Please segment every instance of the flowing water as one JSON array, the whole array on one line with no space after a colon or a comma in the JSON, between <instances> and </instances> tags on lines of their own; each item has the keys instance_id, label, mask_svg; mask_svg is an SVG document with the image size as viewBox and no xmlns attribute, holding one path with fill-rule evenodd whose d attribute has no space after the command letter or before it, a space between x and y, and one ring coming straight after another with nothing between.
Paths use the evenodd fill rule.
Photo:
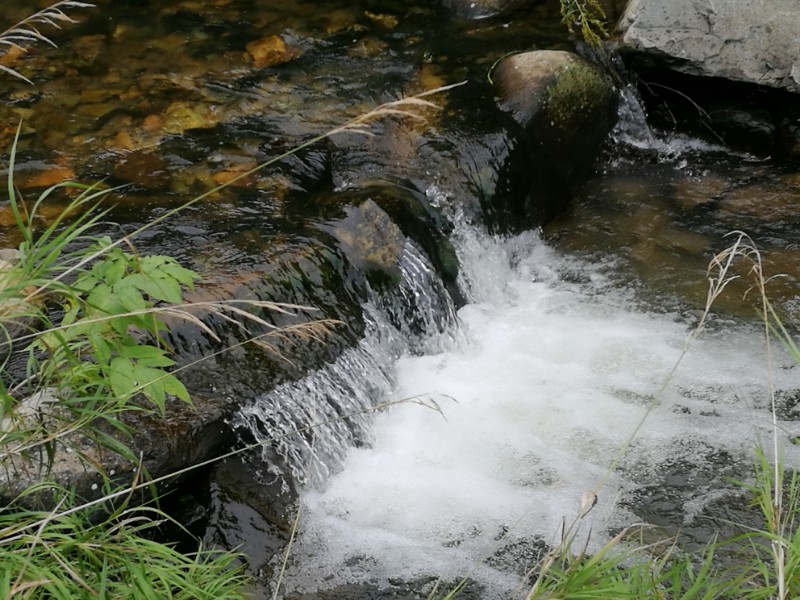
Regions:
<instances>
[{"instance_id":1,"label":"flowing water","mask_svg":"<svg viewBox=\"0 0 800 600\"><path fill-rule=\"evenodd\" d=\"M341 406L359 396L351 387L382 381L380 394L357 405L399 401L372 421L367 438L329 462L335 472L307 487L300 500L299 528L282 588L290 597L321 592L321 597L368 597L407 592L408 585L423 598L438 578L450 583L468 575L476 584L476 598L509 598L525 589L525 577L545 548L558 542L561 523L578 515L585 491L596 491L599 500L584 528L593 549L611 533L638 522L655 526L654 540L679 533L682 545L699 548L715 536L739 532L727 519L756 524L746 507L746 494L729 480L750 477L756 446L771 439L768 383L775 385L785 459L797 466L797 368L777 346L766 351L762 331L739 296L750 284L735 283L715 308L702 335L693 337L704 307L708 259L735 239L724 237L731 220L716 203L698 217L691 193L710 185L720 194L761 177L780 185L782 175L765 162L687 138L655 137L640 120L636 138L631 140L631 123L623 121L614 134L615 151L566 217L540 231L514 236L493 236L453 214L457 226L451 237L462 265L460 285L469 300L443 339L442 327L431 328L440 347L405 353L376 378L374 365L336 363L334 379L322 372L304 382L294 401L302 405L319 393ZM778 247L791 254L792 223L768 227L739 213L738 222L766 243L766 263ZM349 382L344 398L329 390L339 377ZM396 347L385 357L373 347L365 351L373 361L396 357ZM792 295L783 290L784 308L791 313ZM329 432L322 428L320 446L330 447Z\"/></svg>"},{"instance_id":2,"label":"flowing water","mask_svg":"<svg viewBox=\"0 0 800 600\"><path fill-rule=\"evenodd\" d=\"M281 438L263 454L259 468L301 490L299 527L280 592L288 597L378 597L404 593L425 597L435 579L474 578L478 598L511 598L544 549L557 541L560 523L577 515L584 491L597 491L590 546L636 521L658 526L656 538L681 533L682 543L693 548L730 529L723 519L748 519L743 492L727 479L749 477L755 445L770 438L768 372L773 375L786 460L797 466L800 407L796 368L777 347L767 354L743 277L720 299L704 333L686 344L705 307L708 259L731 243L730 230L745 230L763 248L766 274L787 274L770 285L779 309L789 323L796 310L800 266L798 170L676 135L650 132L632 93L624 89L620 122L596 171L565 214L541 230L513 236L491 235L477 216L481 190L510 151L504 127L483 116L480 94L461 91L441 101L448 109L423 132L386 124L372 140L339 138L213 196L136 240L141 252L169 252L227 289L312 305L349 324L333 360L312 361L292 377L261 379L269 366L242 373L240 358L232 358L226 377L243 379L254 397L233 420L252 439ZM115 195L117 218L127 230L376 104L416 90L467 79L481 82L496 59L520 47L571 48L555 13L539 4L542 20L515 12L506 20L458 21L422 2L268 2L260 0L185 1L163 6L131 1L104 5L69 36L59 33L60 51L35 53L18 66L37 86L14 82L2 91L0 114L9 124L25 118L17 165L19 185L29 196L65 177L129 184ZM396 236L397 271L392 294L356 269L335 229L365 207L361 184L376 198L393 186L386 208L413 196L446 222L447 240L461 263L457 286L466 303L456 311L427 240ZM279 65L256 67L249 44L280 35L288 46ZM2 208L0 235L7 245L17 241ZM260 529L241 531L249 549L263 543ZM14 126L0 128L0 145L8 149ZM275 552L270 563L253 567L275 572L283 554ZM28 3L13 0L10 17L24 14ZM225 385L213 371L213 393ZM290 432L326 422L298 437Z\"/></svg>"},{"instance_id":3,"label":"flowing water","mask_svg":"<svg viewBox=\"0 0 800 600\"><path fill-rule=\"evenodd\" d=\"M355 582L389 586L398 578L409 581L432 575L450 582L467 574L487 586L481 597L508 597L537 559L541 543L556 544L561 520L575 517L584 491L597 490L599 499L592 521L596 543L604 539L604 532L642 521L681 530L686 541L703 544L715 527L706 520L722 514L713 508L726 500L741 500L742 492L724 481L726 477L747 477L756 443L769 439L767 385L769 368L759 327L720 321L682 354L695 320L678 313L649 311L623 286L608 279L608 265L575 258L547 244L535 232L501 240L465 231L460 249L473 296L457 316L466 340L444 352L401 358L396 364L397 384L389 398L432 397L442 413L412 403L395 407L376 418L370 446L350 450L342 471L303 495L299 537L292 550L294 566L285 588L304 592ZM792 392L797 384L796 369L778 355L773 366L778 389ZM798 454L782 432L789 462L797 464ZM788 421L782 424L796 435L797 425Z\"/></svg>"}]
</instances>

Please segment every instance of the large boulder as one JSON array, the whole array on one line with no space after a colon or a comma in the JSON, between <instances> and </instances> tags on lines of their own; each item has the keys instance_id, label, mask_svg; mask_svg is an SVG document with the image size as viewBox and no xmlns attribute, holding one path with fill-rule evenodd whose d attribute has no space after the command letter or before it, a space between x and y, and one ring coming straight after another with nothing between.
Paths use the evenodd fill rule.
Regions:
<instances>
[{"instance_id":1,"label":"large boulder","mask_svg":"<svg viewBox=\"0 0 800 600\"><path fill-rule=\"evenodd\" d=\"M559 51L533 51L506 57L491 75L499 93L498 105L523 129L522 139L526 152L515 152L523 161L510 161L508 178L526 179L527 194L521 198L518 193L493 199L494 209L500 216L501 228L519 229L543 224L564 210L575 188L589 172L608 134L615 123L618 95L611 79L599 68L574 53Z\"/></svg>"},{"instance_id":2,"label":"large boulder","mask_svg":"<svg viewBox=\"0 0 800 600\"><path fill-rule=\"evenodd\" d=\"M617 27L621 34L621 51L634 56L636 61L664 66L691 75L718 77L796 92L800 92L800 8L796 0L728 0L721 2L706 0L631 0Z\"/></svg>"}]
</instances>

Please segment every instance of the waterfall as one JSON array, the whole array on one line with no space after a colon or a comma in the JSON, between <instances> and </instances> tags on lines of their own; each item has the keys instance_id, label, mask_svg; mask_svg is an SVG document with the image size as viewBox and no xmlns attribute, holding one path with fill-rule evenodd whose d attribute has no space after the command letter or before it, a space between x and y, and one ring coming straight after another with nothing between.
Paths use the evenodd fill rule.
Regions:
<instances>
[{"instance_id":1,"label":"waterfall","mask_svg":"<svg viewBox=\"0 0 800 600\"><path fill-rule=\"evenodd\" d=\"M544 545L557 541L560 522L577 514L583 493L600 485L590 548L604 539L604 531L642 521L657 504L689 532L706 518L708 508L742 494L724 479L747 474L757 438L768 435L769 425L763 345L755 326L720 327L695 343L661 395L658 391L681 356L690 326L678 315L638 310L624 290L617 290L604 278L602 266L558 254L532 232L510 238L491 237L475 229L462 228L454 237L472 301L457 314L465 341L426 355L403 354L394 365L393 386L385 384L391 399L430 395L440 398L441 414L414 404L400 404L377 416L372 425L370 442L337 456L341 471L302 495L303 515L284 589L300 592L357 583L391 587L396 580L424 582L428 576L453 581L467 574L482 586L482 598L511 598ZM791 390L795 369L786 363L775 374L778 389ZM786 458L798 461L797 448L789 447ZM649 409L644 425L633 440L631 436Z\"/></svg>"},{"instance_id":2,"label":"waterfall","mask_svg":"<svg viewBox=\"0 0 800 600\"><path fill-rule=\"evenodd\" d=\"M374 410L387 400L395 386L394 361L404 354L440 351L454 342L457 335L455 309L445 289L425 255L410 241L406 241L399 266L403 278L392 295L371 292L371 300L364 305L365 335L358 345L345 351L333 362L297 381L281 385L240 411L233 426L250 431L257 440L275 442L265 445L265 462L272 473L300 485L322 486L341 467L350 448L372 444L370 428Z\"/></svg>"},{"instance_id":3,"label":"waterfall","mask_svg":"<svg viewBox=\"0 0 800 600\"><path fill-rule=\"evenodd\" d=\"M637 301L636 284L616 275L618 256L580 256L555 248L534 231L514 236L493 236L452 209L444 213L455 226L450 238L460 261L459 285L468 303L456 313L426 256L409 243L403 256L403 282L393 295L374 294L365 307L368 331L362 343L307 379L275 389L239 416L258 438L275 437L325 421L310 434L281 438L275 447L281 461L266 456L273 468L303 486L298 532L281 590L300 594L353 586L414 591L424 596L437 578L450 583L467 576L478 585L481 599L524 597L525 577L547 547L558 543L561 524L579 513L584 492L597 491L599 501L584 526L589 551L603 543L609 533L641 521L677 528L688 545L708 543L708 523L727 516L727 503L740 501L744 492L729 481L749 477L756 445L771 434L767 372L787 407L796 396L796 366L787 357L766 363L762 326L718 317L701 337L686 345L700 309ZM660 166L672 160L679 171L690 153L720 150L685 137L664 141L641 127L644 116L634 98L623 95L621 124L614 133L617 143L657 152ZM446 204L447 191L432 187L427 193L433 205ZM787 443L785 458L791 466L800 464L800 448ZM798 434L788 410L781 424L789 436ZM424 397L436 403L406 401Z\"/></svg>"}]
</instances>

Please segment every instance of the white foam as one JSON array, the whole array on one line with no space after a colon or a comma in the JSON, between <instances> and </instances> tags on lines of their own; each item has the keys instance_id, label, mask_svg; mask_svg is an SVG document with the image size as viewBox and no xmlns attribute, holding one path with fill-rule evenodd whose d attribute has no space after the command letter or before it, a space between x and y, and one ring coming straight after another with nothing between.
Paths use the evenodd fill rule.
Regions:
<instances>
[{"instance_id":1,"label":"white foam","mask_svg":"<svg viewBox=\"0 0 800 600\"><path fill-rule=\"evenodd\" d=\"M626 443L683 350L689 327L674 316L638 312L619 298L598 296L592 285L592 267L557 256L531 233L504 242L462 232L461 249L465 283L476 301L458 312L469 342L447 353L401 359L397 366L397 398L427 395L437 399L444 416L415 404L401 405L379 416L374 427L374 446L351 451L343 471L330 479L324 489L306 492L300 538L293 550L296 567L289 574L287 588L305 590L346 581L385 582L389 578L432 574L447 578L471 574L504 598L517 584L517 577L484 566L481 562L508 541L497 541L507 529L511 540L542 538L554 543L561 519L576 515L582 494L606 477L609 464ZM612 475L601 490L595 529L634 519L614 505L617 499L639 484L652 480L676 443L691 461L692 448L712 446L744 457L750 451L760 427L766 431L766 413L756 406L765 384L762 344L756 331L736 330L709 336L695 343L640 433L622 471ZM567 284L559 279L559 272L583 269L587 284ZM777 384L791 387L792 370L786 368Z\"/></svg>"}]
</instances>

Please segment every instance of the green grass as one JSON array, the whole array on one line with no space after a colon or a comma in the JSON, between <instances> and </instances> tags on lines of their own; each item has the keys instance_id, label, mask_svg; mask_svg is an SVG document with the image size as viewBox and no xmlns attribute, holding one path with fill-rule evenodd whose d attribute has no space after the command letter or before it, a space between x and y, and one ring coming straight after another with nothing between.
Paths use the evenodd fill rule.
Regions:
<instances>
[{"instance_id":1,"label":"green grass","mask_svg":"<svg viewBox=\"0 0 800 600\"><path fill-rule=\"evenodd\" d=\"M125 503L99 518L96 510L83 509L66 515L62 509L74 506L75 500L67 491L50 485L46 491L59 501L54 511L36 511L17 508L0 512L0 598L55 598L64 599L97 598L149 598L213 599L244 598L241 590L246 580L234 554L203 551L185 555L170 546L152 539L153 528L168 517L149 507L129 507Z\"/></svg>"}]
</instances>

